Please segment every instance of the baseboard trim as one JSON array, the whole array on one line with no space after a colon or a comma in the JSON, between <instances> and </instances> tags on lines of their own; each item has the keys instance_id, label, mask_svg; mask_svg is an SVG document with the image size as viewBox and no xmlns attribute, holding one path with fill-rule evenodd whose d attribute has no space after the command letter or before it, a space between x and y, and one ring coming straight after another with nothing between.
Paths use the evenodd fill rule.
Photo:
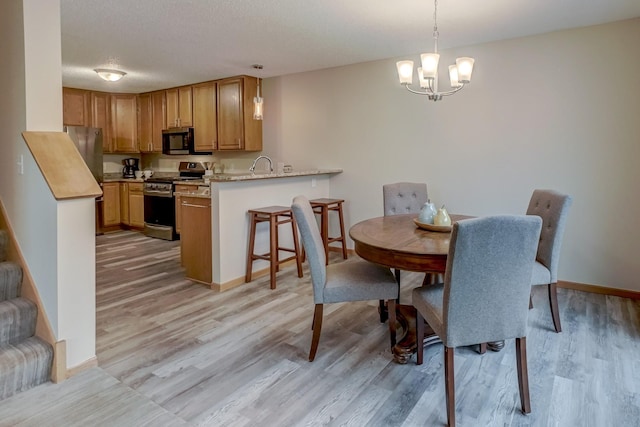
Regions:
<instances>
[{"instance_id":1,"label":"baseboard trim","mask_svg":"<svg viewBox=\"0 0 640 427\"><path fill-rule=\"evenodd\" d=\"M565 281L558 281L557 285L561 288L576 290L584 292L600 294L632 299L636 300L640 300L640 292L636 291L608 287Z\"/></svg>"},{"instance_id":2,"label":"baseboard trim","mask_svg":"<svg viewBox=\"0 0 640 427\"><path fill-rule=\"evenodd\" d=\"M211 283L211 289L221 292L226 291L246 283L252 283L250 282L245 282L245 277L243 276L221 284L215 283ZM263 269L257 270L252 272L252 282L259 278L270 275L270 268L268 267ZM281 269L294 265L296 260L292 259L281 264Z\"/></svg>"},{"instance_id":3,"label":"baseboard trim","mask_svg":"<svg viewBox=\"0 0 640 427\"><path fill-rule=\"evenodd\" d=\"M51 381L54 383L58 383L62 382L67 379L66 358L66 340L55 342L54 346L54 354L52 366L51 377Z\"/></svg>"},{"instance_id":4,"label":"baseboard trim","mask_svg":"<svg viewBox=\"0 0 640 427\"><path fill-rule=\"evenodd\" d=\"M80 364L68 369L67 370L67 378L71 378L79 373L84 371L98 366L98 361L96 356L88 359Z\"/></svg>"}]
</instances>

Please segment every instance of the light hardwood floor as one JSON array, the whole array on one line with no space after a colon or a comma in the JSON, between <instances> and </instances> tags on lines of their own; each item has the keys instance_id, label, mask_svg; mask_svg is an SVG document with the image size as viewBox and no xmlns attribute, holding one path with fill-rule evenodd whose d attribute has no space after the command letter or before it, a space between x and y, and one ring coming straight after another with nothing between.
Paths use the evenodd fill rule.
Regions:
<instances>
[{"instance_id":1,"label":"light hardwood floor","mask_svg":"<svg viewBox=\"0 0 640 427\"><path fill-rule=\"evenodd\" d=\"M446 424L443 373L443 351L440 344L426 348L424 366L394 364L388 346L388 328L377 320L377 302L328 305L316 361L308 363L313 305L307 265L302 280L291 267L278 274L277 290L269 290L268 276L221 294L184 279L179 263L179 243L147 238L135 232L120 232L97 237L97 354L99 365L57 385L49 383L0 402L0 426L301 426L305 425L400 426L438 426ZM640 302L631 300L562 289L558 290L564 333L554 333L544 287L536 289L529 318L528 353L532 414L525 416L520 412L513 340L499 353L477 354L473 348L456 350L455 367L458 425L466 426L640 426ZM403 299L408 303L411 289L421 283L421 275L403 272ZM343 262L338 253L332 253L331 262Z\"/></svg>"}]
</instances>

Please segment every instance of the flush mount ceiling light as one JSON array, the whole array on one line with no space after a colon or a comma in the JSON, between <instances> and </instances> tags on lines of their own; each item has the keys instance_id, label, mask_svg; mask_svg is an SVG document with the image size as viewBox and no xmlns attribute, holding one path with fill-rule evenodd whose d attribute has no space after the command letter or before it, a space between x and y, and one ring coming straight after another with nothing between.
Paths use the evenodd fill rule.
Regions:
<instances>
[{"instance_id":1,"label":"flush mount ceiling light","mask_svg":"<svg viewBox=\"0 0 640 427\"><path fill-rule=\"evenodd\" d=\"M261 78L257 77L257 95L254 99L254 109L253 120L263 120L263 98L261 97L260 86L260 79ZM263 69L263 65L256 64L251 67L259 71Z\"/></svg>"},{"instance_id":2,"label":"flush mount ceiling light","mask_svg":"<svg viewBox=\"0 0 640 427\"><path fill-rule=\"evenodd\" d=\"M434 20L433 35L435 48L433 53L425 53L421 55L421 67L417 68L420 86L424 91L412 89L410 86L413 82L413 61L407 60L397 62L397 69L400 82L408 91L415 94L428 96L428 99L435 101L441 100L443 96L449 96L461 90L466 84L470 82L474 63L474 58L462 57L456 59L456 65L449 65L449 74L452 89L448 91L438 92L438 64L439 60L438 47L438 39L439 35L437 23L437 12L438 0L434 0L434 12L433 16Z\"/></svg>"},{"instance_id":3,"label":"flush mount ceiling light","mask_svg":"<svg viewBox=\"0 0 640 427\"><path fill-rule=\"evenodd\" d=\"M120 70L112 69L101 68L93 70L103 79L110 82L115 82L120 80L127 73Z\"/></svg>"}]
</instances>

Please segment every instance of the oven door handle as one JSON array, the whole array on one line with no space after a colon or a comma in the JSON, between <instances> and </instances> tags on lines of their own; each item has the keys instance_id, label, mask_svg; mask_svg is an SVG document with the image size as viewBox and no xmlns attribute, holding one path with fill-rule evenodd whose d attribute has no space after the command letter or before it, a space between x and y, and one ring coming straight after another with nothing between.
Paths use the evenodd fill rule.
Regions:
<instances>
[{"instance_id":1,"label":"oven door handle","mask_svg":"<svg viewBox=\"0 0 640 427\"><path fill-rule=\"evenodd\" d=\"M174 193L170 192L156 191L148 190L144 190L143 193L144 196L159 197L172 198Z\"/></svg>"}]
</instances>

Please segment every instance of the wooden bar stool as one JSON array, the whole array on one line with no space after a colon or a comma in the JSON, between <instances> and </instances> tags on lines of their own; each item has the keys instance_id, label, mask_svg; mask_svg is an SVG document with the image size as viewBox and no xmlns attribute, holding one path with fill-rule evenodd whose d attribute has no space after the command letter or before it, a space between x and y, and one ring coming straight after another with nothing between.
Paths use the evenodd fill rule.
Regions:
<instances>
[{"instance_id":1,"label":"wooden bar stool","mask_svg":"<svg viewBox=\"0 0 640 427\"><path fill-rule=\"evenodd\" d=\"M326 263L328 266L329 257L328 253L329 249L329 244L335 242L341 242L343 258L348 259L345 235L343 213L342 205L345 201L343 199L321 198L310 200L310 203L315 214L319 214L321 218L321 224L320 228L321 232L321 236L323 240L326 258ZM328 229L329 227L329 211L336 211L338 214L340 226L340 235L335 237L330 237Z\"/></svg>"},{"instance_id":2,"label":"wooden bar stool","mask_svg":"<svg viewBox=\"0 0 640 427\"><path fill-rule=\"evenodd\" d=\"M250 220L250 227L245 282L250 282L252 279L252 265L254 260L259 259L270 261L270 289L276 289L276 274L280 269L280 264L295 259L297 265L298 277L303 277L300 251L297 232L291 209L285 206L271 206L249 210ZM264 254L254 254L256 225L262 222L269 222L270 246L269 252ZM279 245L278 227L283 224L291 223L294 248L284 248ZM293 255L284 259L280 259L279 251L292 252Z\"/></svg>"}]
</instances>

